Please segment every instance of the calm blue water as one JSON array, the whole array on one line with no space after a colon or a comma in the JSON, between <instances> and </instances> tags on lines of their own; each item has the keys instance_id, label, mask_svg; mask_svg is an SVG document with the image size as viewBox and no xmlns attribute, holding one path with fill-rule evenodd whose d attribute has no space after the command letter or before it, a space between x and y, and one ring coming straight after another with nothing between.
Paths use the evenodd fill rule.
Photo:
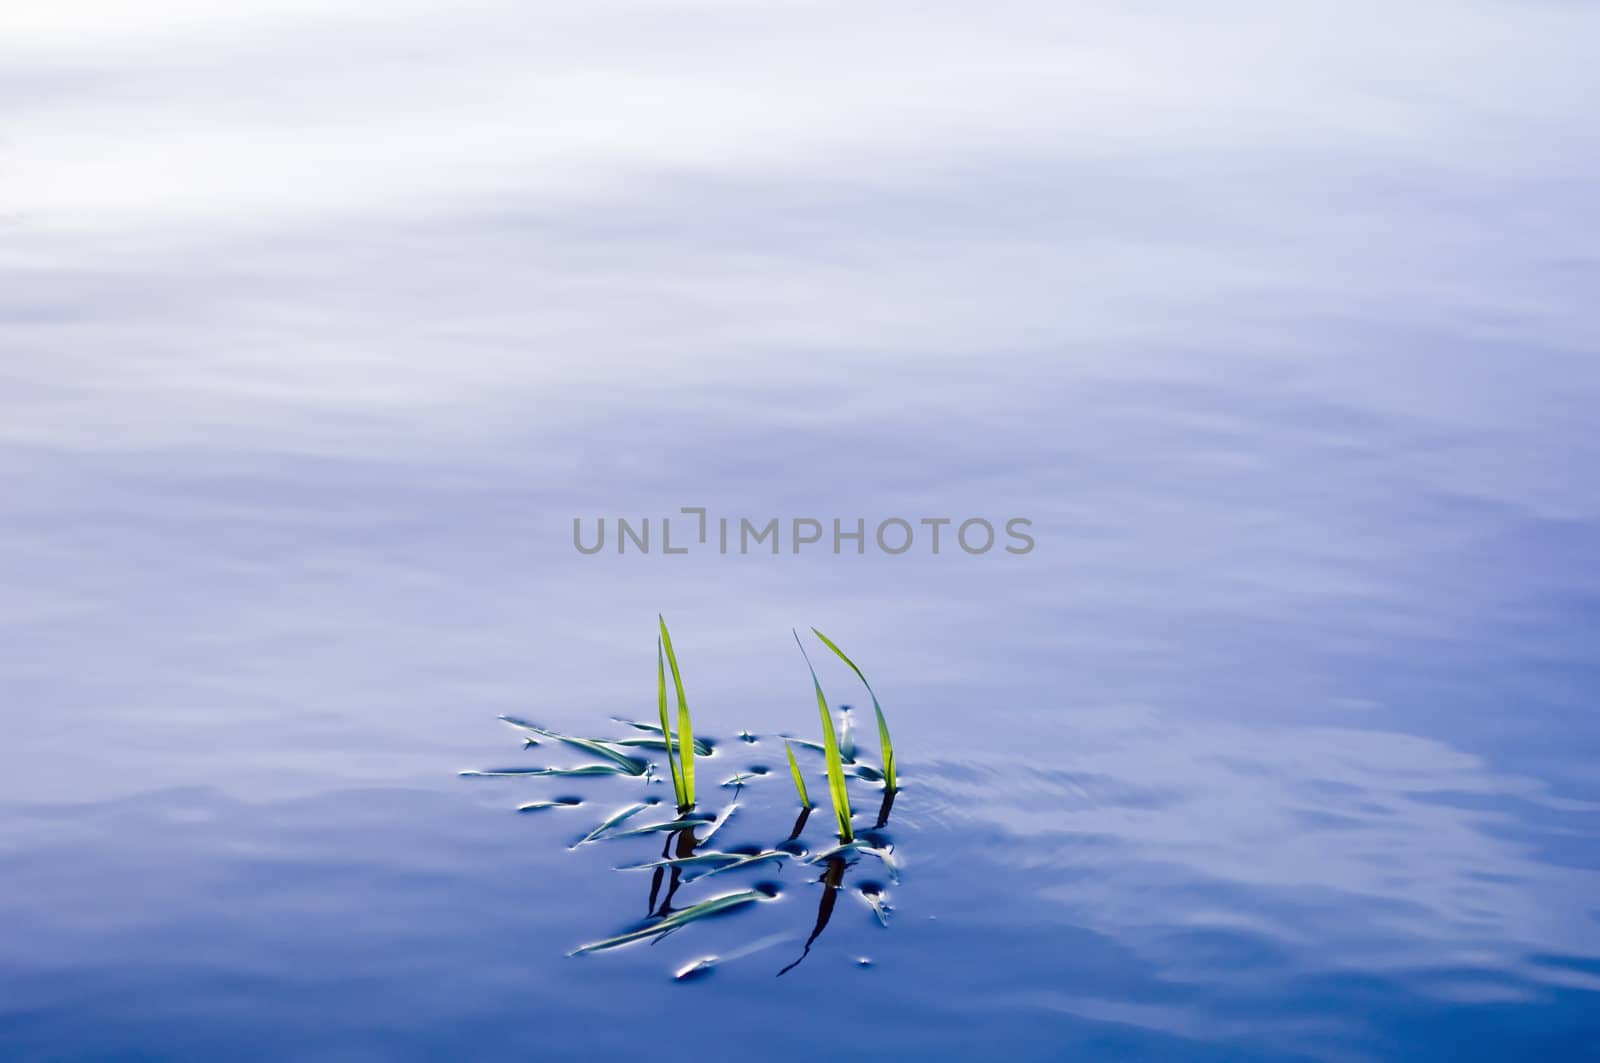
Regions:
<instances>
[{"instance_id":1,"label":"calm blue water","mask_svg":"<svg viewBox=\"0 0 1600 1063\"><path fill-rule=\"evenodd\" d=\"M1599 329L1591 11L1579 4L1422 3L1376 21L1347 4L1193 11L1004 5L980 22L952 7L785 10L471 7L466 13L162 9L137 25L87 2L16 20L3 39L7 214L0 243L0 1051L4 1059L585 1059L682 1050L770 1059L1580 1059L1600 1055L1600 656ZM821 626L867 669L893 725L905 780L889 824L901 881L862 857L805 961L779 979L818 919L819 868L790 862L685 886L686 899L771 882L776 898L647 944L569 959L572 948L631 928L648 912L652 842L568 847L606 814L651 790L633 779L459 778L459 770L583 760L519 747L501 712L581 735L654 714L655 614L670 620L699 730L722 741L700 780L714 811L735 768L764 763L718 842L771 845L795 816L775 732L817 737L816 703L789 629ZM689 556L578 554L571 520L662 518L686 505L736 519L1031 518L1032 553ZM843 666L815 658L832 700L868 704ZM673 970L763 944L690 983ZM518 803L570 794L583 804L518 816ZM860 885L882 888L894 911L879 927ZM826 845L825 810L804 841Z\"/></svg>"}]
</instances>

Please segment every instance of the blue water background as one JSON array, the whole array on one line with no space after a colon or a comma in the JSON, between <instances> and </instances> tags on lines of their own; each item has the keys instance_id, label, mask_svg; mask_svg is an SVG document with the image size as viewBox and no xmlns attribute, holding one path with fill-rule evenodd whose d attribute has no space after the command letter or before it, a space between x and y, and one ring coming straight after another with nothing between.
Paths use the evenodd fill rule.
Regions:
<instances>
[{"instance_id":1,"label":"blue water background","mask_svg":"<svg viewBox=\"0 0 1600 1063\"><path fill-rule=\"evenodd\" d=\"M1174 8L1002 5L983 20L943 5L775 11L587 9L284 13L233 23L177 14L103 33L41 14L11 37L0 95L15 121L0 176L14 188L0 249L0 1056L10 1059L600 1058L657 1052L762 1058L1577 1059L1600 1053L1600 650L1600 363L1592 9L1528 1L1383 8L1382 30L1356 6ZM810 922L819 888L786 867L777 901L642 947L570 960L563 953L643 915L641 882L569 843L633 784L458 779L457 770L531 760L494 716L512 712L578 734L653 712L655 614L670 620L701 731L816 734L815 702L789 629L821 626L865 666L892 720L906 780L893 825L906 866L888 930L849 896L803 966L777 980L794 940L678 985L678 964ZM684 505L737 519L1031 518L1032 553L864 555L579 555L570 522L672 516ZM757 784L743 841L781 836L791 813L780 774ZM867 704L848 671L818 660L833 699ZM572 791L583 807L518 817L516 802Z\"/></svg>"}]
</instances>

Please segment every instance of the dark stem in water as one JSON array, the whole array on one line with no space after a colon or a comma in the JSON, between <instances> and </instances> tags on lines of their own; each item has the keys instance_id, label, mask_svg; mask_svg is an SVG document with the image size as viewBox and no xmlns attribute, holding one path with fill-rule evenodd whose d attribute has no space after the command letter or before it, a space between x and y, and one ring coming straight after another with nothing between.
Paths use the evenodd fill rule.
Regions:
<instances>
[{"instance_id":1,"label":"dark stem in water","mask_svg":"<svg viewBox=\"0 0 1600 1063\"><path fill-rule=\"evenodd\" d=\"M881 829L887 824L897 791L886 786L883 798L875 825L875 829Z\"/></svg>"}]
</instances>

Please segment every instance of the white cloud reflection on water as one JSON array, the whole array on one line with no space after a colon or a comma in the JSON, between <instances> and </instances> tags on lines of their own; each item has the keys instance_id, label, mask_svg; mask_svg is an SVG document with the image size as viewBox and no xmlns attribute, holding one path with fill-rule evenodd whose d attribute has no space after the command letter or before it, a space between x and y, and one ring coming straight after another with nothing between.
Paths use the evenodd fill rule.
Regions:
<instances>
[{"instance_id":1,"label":"white cloud reflection on water","mask_svg":"<svg viewBox=\"0 0 1600 1063\"><path fill-rule=\"evenodd\" d=\"M1569 858L1582 852L1587 827L1600 805L1563 798L1535 779L1502 774L1446 743L1410 735L1341 727L1250 726L1180 717L1130 706L1075 712L1072 741L1044 760L972 759L928 766L918 814L946 829L961 828L989 862L1026 872L1038 895L1058 903L1069 922L1127 945L1178 984L1271 978L1271 962L1224 969L1192 937L1206 932L1263 942L1281 955L1288 973L1355 971L1402 976L1411 989L1446 999L1537 999L1542 985L1598 990L1600 981L1580 958L1600 952L1600 930L1592 906L1600 871Z\"/></svg>"}]
</instances>

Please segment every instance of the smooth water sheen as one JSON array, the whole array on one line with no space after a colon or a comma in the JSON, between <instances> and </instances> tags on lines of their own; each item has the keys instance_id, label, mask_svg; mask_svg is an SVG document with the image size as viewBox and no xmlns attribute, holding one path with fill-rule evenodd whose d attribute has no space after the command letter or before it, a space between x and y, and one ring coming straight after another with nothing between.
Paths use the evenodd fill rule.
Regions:
<instances>
[{"instance_id":1,"label":"smooth water sheen","mask_svg":"<svg viewBox=\"0 0 1600 1063\"><path fill-rule=\"evenodd\" d=\"M826 1059L1580 1059L1600 1056L1600 490L1600 257L1592 5L1534 0L1086 5L449 4L114 4L69 0L0 14L0 200L0 1059ZM796 805L778 733L820 740L816 698L790 629L827 631L869 676L892 726L903 786L889 823L902 881L861 858L804 962L780 977L818 921L820 868L781 861L696 882L685 901L769 883L777 895L623 949L567 956L647 916L652 838L570 847L610 813L670 785L623 778L460 777L461 770L586 762L579 750L522 749L500 713L575 735L620 734L607 717L654 720L656 614L668 618L697 730L720 741L699 775L702 810L722 809L734 771L761 764L717 844L764 848L788 834ZM726 518L868 521L866 552L578 554L571 521L674 516L686 505ZM879 519L1031 518L1034 551L884 555L869 540ZM864 759L877 759L870 698L848 667L810 642L828 699L853 705ZM798 749L817 808L804 837L815 852L831 819L818 755ZM875 786L850 784L868 818Z\"/></svg>"}]
</instances>

